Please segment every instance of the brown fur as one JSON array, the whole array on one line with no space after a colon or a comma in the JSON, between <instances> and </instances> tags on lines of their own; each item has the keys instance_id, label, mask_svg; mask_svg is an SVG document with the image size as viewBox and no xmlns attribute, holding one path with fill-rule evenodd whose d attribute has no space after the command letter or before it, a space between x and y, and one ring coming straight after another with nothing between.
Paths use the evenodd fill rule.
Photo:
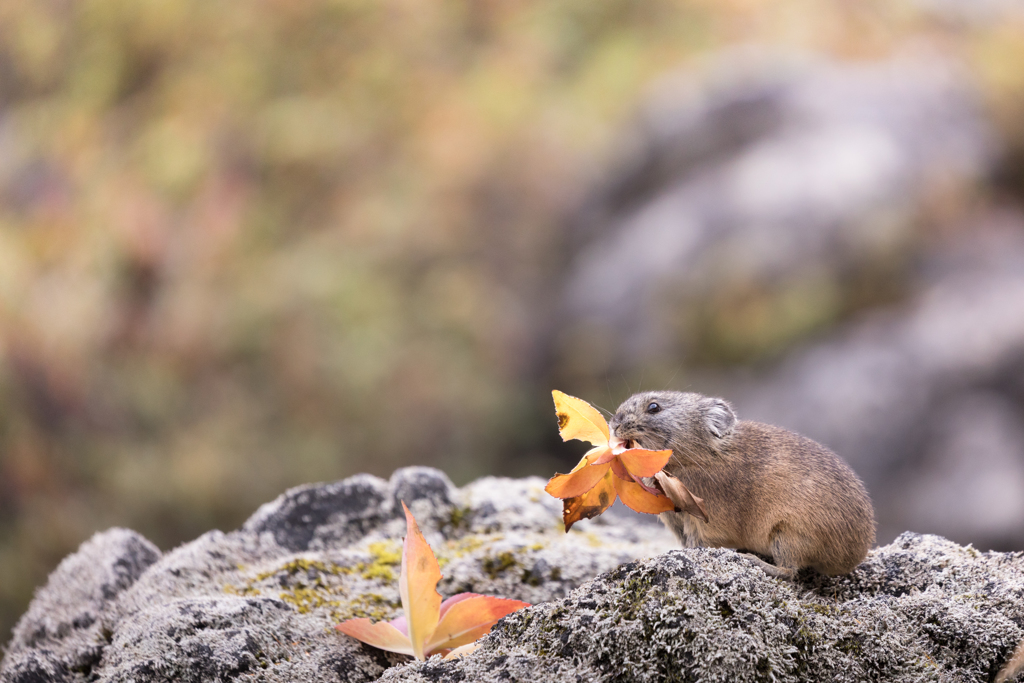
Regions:
<instances>
[{"instance_id":1,"label":"brown fur","mask_svg":"<svg viewBox=\"0 0 1024 683\"><path fill-rule=\"evenodd\" d=\"M1006 662L994 680L994 683L1004 683L1014 678L1024 667L1024 640L1022 640L1015 649L1009 661Z\"/></svg>"},{"instance_id":2,"label":"brown fur","mask_svg":"<svg viewBox=\"0 0 1024 683\"><path fill-rule=\"evenodd\" d=\"M829 449L801 435L766 424L738 420L728 402L688 392L644 392L625 400L609 424L614 435L643 447L657 450L670 448L675 452L661 476L667 494L675 499L668 474L682 482L693 495L703 499L708 517L707 523L685 512L662 513L661 518L685 546L734 547L774 558L775 567L761 563L772 575L790 577L806 566L828 575L846 574L855 568L865 557L875 538L874 510L864 486L848 465ZM660 412L647 413L652 401L660 406Z\"/></svg>"}]
</instances>

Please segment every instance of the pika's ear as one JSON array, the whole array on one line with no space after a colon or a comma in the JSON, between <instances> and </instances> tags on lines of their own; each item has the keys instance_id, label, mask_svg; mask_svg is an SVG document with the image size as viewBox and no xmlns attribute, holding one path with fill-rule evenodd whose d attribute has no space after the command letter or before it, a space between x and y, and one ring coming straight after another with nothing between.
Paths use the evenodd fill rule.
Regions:
<instances>
[{"instance_id":1,"label":"pika's ear","mask_svg":"<svg viewBox=\"0 0 1024 683\"><path fill-rule=\"evenodd\" d=\"M722 399L710 398L702 402L704 421L705 426L712 435L719 438L724 438L732 432L736 424L737 418L731 406Z\"/></svg>"}]
</instances>

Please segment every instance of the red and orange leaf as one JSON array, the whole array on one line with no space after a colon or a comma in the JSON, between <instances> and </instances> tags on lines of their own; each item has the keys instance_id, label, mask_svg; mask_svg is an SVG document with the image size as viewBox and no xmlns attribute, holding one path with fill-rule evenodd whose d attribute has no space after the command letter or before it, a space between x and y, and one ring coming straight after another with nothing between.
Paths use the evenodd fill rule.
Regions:
<instances>
[{"instance_id":1,"label":"red and orange leaf","mask_svg":"<svg viewBox=\"0 0 1024 683\"><path fill-rule=\"evenodd\" d=\"M602 513L612 505L616 497L615 487L613 481L617 479L608 466L601 480L589 491L580 496L563 500L563 518L566 530L570 529L573 524L581 519L590 519Z\"/></svg>"},{"instance_id":2,"label":"red and orange leaf","mask_svg":"<svg viewBox=\"0 0 1024 683\"><path fill-rule=\"evenodd\" d=\"M609 464L603 465L586 465L582 467L578 466L569 474L557 474L551 478L546 486L545 491L554 497L563 499L580 496L589 491L600 482L609 468ZM580 463L585 464L586 458Z\"/></svg>"},{"instance_id":3,"label":"red and orange leaf","mask_svg":"<svg viewBox=\"0 0 1024 683\"><path fill-rule=\"evenodd\" d=\"M385 650L402 654L414 655L412 644L409 638L389 622L382 622L372 623L370 619L364 618L355 618L338 624L335 628L339 631L375 647Z\"/></svg>"},{"instance_id":4,"label":"red and orange leaf","mask_svg":"<svg viewBox=\"0 0 1024 683\"><path fill-rule=\"evenodd\" d=\"M552 391L558 422L559 432L564 442L575 439L589 442L594 446L607 445L609 438L609 428L603 416L590 404L580 399L556 390Z\"/></svg>"},{"instance_id":5,"label":"red and orange leaf","mask_svg":"<svg viewBox=\"0 0 1024 683\"><path fill-rule=\"evenodd\" d=\"M461 600L449 608L441 620L426 647L427 654L446 648L454 648L473 642L486 634L499 619L530 604L521 601L481 595L473 595L467 599Z\"/></svg>"},{"instance_id":6,"label":"red and orange leaf","mask_svg":"<svg viewBox=\"0 0 1024 683\"><path fill-rule=\"evenodd\" d=\"M412 653L417 659L424 660L425 643L431 638L439 620L441 597L435 588L441 577L438 563L430 547L427 543L410 511L403 501L403 506L407 522L407 532L403 549L399 587L404 614L407 621L408 637L412 645Z\"/></svg>"},{"instance_id":7,"label":"red and orange leaf","mask_svg":"<svg viewBox=\"0 0 1024 683\"><path fill-rule=\"evenodd\" d=\"M666 494L663 491L659 489L656 483L652 486L647 484L640 478L633 477L632 481L638 485L644 490L648 493L655 496L664 495Z\"/></svg>"},{"instance_id":8,"label":"red and orange leaf","mask_svg":"<svg viewBox=\"0 0 1024 683\"><path fill-rule=\"evenodd\" d=\"M443 619L448 610L457 603L470 598L477 597L479 594L467 592L457 594L446 599L441 603L439 613L439 619Z\"/></svg>"},{"instance_id":9,"label":"red and orange leaf","mask_svg":"<svg viewBox=\"0 0 1024 683\"><path fill-rule=\"evenodd\" d=\"M627 481L633 481L633 477L628 473L620 460L616 458L609 463L614 474L621 479Z\"/></svg>"},{"instance_id":10,"label":"red and orange leaf","mask_svg":"<svg viewBox=\"0 0 1024 683\"><path fill-rule=\"evenodd\" d=\"M630 449L618 454L618 458L629 473L636 477L652 477L666 466L672 454L672 450L665 450L655 451L643 449Z\"/></svg>"},{"instance_id":11,"label":"red and orange leaf","mask_svg":"<svg viewBox=\"0 0 1024 683\"><path fill-rule=\"evenodd\" d=\"M410 511L403 501L407 524L407 534L404 542L399 587L404 615L389 622L374 623L364 618L348 620L336 626L339 631L381 649L413 656L421 660L434 653L456 657L472 651L476 647L471 643L488 632L498 619L529 604L523 602L469 593L456 594L443 602L435 587L441 577L438 563Z\"/></svg>"},{"instance_id":12,"label":"red and orange leaf","mask_svg":"<svg viewBox=\"0 0 1024 683\"><path fill-rule=\"evenodd\" d=\"M645 490L643 486L633 481L626 481L616 476L614 483L616 491L625 505L638 512L652 514L675 510L676 506L674 502L665 495L654 495Z\"/></svg>"}]
</instances>

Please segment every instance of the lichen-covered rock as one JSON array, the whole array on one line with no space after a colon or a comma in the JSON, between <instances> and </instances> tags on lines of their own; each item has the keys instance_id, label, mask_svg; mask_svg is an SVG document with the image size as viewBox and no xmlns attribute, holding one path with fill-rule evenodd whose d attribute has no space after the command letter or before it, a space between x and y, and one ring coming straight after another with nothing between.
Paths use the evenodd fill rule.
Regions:
<instances>
[{"instance_id":1,"label":"lichen-covered rock","mask_svg":"<svg viewBox=\"0 0 1024 683\"><path fill-rule=\"evenodd\" d=\"M958 681L990 680L1024 634L1024 555L981 553L932 536L903 535L893 544L876 550L848 577L826 578L805 571L794 584L773 579L730 549L681 549L654 518L615 508L564 533L559 502L543 493L541 479L483 479L459 490L438 470L410 467L386 481L362 475L337 483L297 487L263 507L238 532L213 532L163 555L135 533L118 529L99 534L61 564L18 625L0 669L0 683L227 681L785 681L817 680ZM468 590L524 600L535 605L503 619L477 650L461 660L414 662L340 635L332 626L349 617L392 618L400 609L397 581L405 523L399 512L403 500L413 509L442 566L444 595Z\"/></svg>"},{"instance_id":2,"label":"lichen-covered rock","mask_svg":"<svg viewBox=\"0 0 1024 683\"><path fill-rule=\"evenodd\" d=\"M105 629L103 616L111 610L117 600L160 555L159 550L142 536L130 530L114 528L98 534L83 544L76 553L64 559L50 577L46 586L38 591L28 610L15 628L2 669L3 680L18 683L73 680L72 673L85 677L102 656L109 634Z\"/></svg>"},{"instance_id":3,"label":"lichen-covered rock","mask_svg":"<svg viewBox=\"0 0 1024 683\"><path fill-rule=\"evenodd\" d=\"M847 577L829 578L805 574L794 584L769 578L732 551L720 549L675 550L653 559L629 563L574 590L568 597L510 615L485 639L482 648L459 661L414 663L388 670L380 680L392 682L534 680L653 682L668 681L990 681L1024 633L1024 562L1020 555L982 554L936 537L904 534L894 544L874 551L863 565Z\"/></svg>"},{"instance_id":4,"label":"lichen-covered rock","mask_svg":"<svg viewBox=\"0 0 1024 683\"><path fill-rule=\"evenodd\" d=\"M397 583L405 525L400 502L408 503L443 567L444 578L438 588L445 596L470 590L538 603L560 598L593 577L637 558L655 556L675 544L654 518L616 509L565 534L560 519L560 502L544 493L542 479L516 480L485 478L459 490L438 470L416 466L397 471L389 481L363 474L338 482L297 487L259 509L237 532L211 532L164 555L134 532L115 529L96 536L60 565L19 624L0 669L2 683L34 683L38 681L211 681L250 677L271 681L370 681L406 658L387 654L337 633L332 626L349 617L393 618L401 610Z\"/></svg>"}]
</instances>

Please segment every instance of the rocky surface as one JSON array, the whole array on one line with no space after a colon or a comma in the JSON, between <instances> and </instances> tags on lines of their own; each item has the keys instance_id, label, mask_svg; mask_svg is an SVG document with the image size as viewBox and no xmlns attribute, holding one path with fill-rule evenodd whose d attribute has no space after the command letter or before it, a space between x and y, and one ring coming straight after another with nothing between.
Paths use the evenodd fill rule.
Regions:
<instances>
[{"instance_id":1,"label":"rocky surface","mask_svg":"<svg viewBox=\"0 0 1024 683\"><path fill-rule=\"evenodd\" d=\"M261 509L237 532L213 532L163 555L136 533L117 528L97 535L59 566L19 623L0 669L2 683L113 681L515 681L801 681L806 680L989 681L1024 634L1024 555L983 553L933 536L906 534L876 551L850 576L827 578L805 572L794 584L772 579L728 549L679 550L655 520L616 509L565 534L559 522L559 502L543 494L541 480L483 479L458 490L437 470L409 467L385 481L363 474L340 482L295 488ZM469 590L531 601L534 606L503 619L475 652L460 660L415 662L361 644L334 631L332 625L349 616L393 617L398 610L397 575L403 529L399 500L408 502L443 565L442 595Z\"/></svg>"},{"instance_id":2,"label":"rocky surface","mask_svg":"<svg viewBox=\"0 0 1024 683\"><path fill-rule=\"evenodd\" d=\"M51 575L47 587L37 593L27 612L18 623L1 670L4 679L24 683L72 680L91 670L103 656L110 633L105 618L114 608L117 601L160 556L159 550L135 532L115 528L94 537L82 545L76 553L66 558ZM18 653L31 653L27 658Z\"/></svg>"},{"instance_id":3,"label":"rocky surface","mask_svg":"<svg viewBox=\"0 0 1024 683\"><path fill-rule=\"evenodd\" d=\"M892 544L877 550L851 576L829 579L804 575L795 585L770 579L727 549L674 550L657 558L630 563L589 582L566 597L509 616L486 638L484 646L457 663L425 662L387 670L381 681L501 681L494 671L505 671L515 680L624 681L988 681L994 676L1024 632L1024 563L1019 555L982 554L936 537L905 534Z\"/></svg>"},{"instance_id":4,"label":"rocky surface","mask_svg":"<svg viewBox=\"0 0 1024 683\"><path fill-rule=\"evenodd\" d=\"M394 618L400 610L397 582L405 524L400 501L408 503L441 563L445 577L438 588L446 596L468 590L539 603L562 597L595 576L636 558L656 556L675 544L655 518L616 509L565 534L560 524L560 502L543 493L543 480L483 479L457 490L443 473L429 468L405 468L386 481L364 474L339 482L295 488L258 510L237 532L211 532L164 555L136 533L116 528L96 535L58 567L17 626L0 670L2 683L41 683L45 681L205 681L255 678L276 681L374 681L389 666L402 660L338 634L332 625L349 617Z\"/></svg>"}]
</instances>

